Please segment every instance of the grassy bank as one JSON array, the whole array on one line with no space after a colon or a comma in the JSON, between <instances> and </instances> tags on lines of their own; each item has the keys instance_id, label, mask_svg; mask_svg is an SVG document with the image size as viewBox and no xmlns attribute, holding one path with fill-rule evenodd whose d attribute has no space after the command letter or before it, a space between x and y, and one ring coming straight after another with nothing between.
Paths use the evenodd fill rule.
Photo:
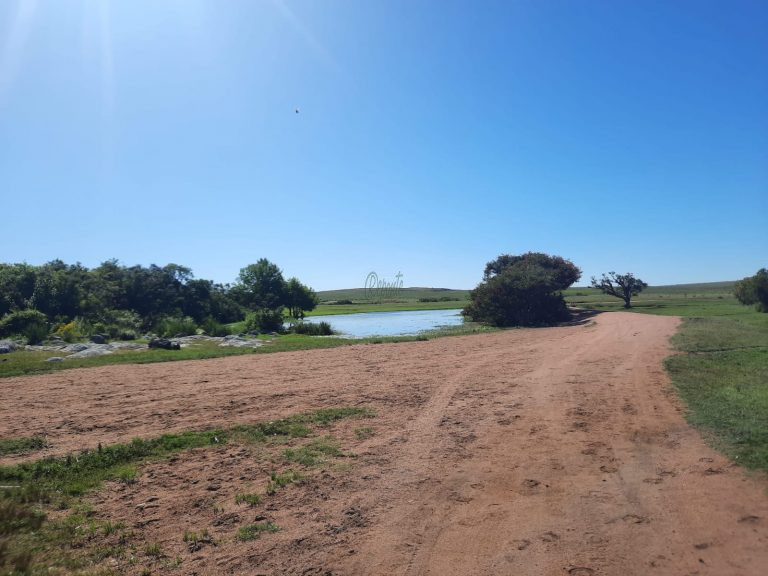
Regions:
<instances>
[{"instance_id":1,"label":"grassy bank","mask_svg":"<svg viewBox=\"0 0 768 576\"><path fill-rule=\"evenodd\" d=\"M119 351L108 355L46 363L46 359L57 354L53 352L27 351L21 350L0 356L0 378L45 373L75 368L83 368L119 364L140 364L186 360L191 360L251 354L261 354L337 347L358 344L374 344L418 341L448 336L466 335L495 330L491 328L470 323L433 331L415 336L383 337L373 337L362 339L352 339L333 336L321 337L298 334L289 334L261 337L265 344L258 348L250 348L220 347L214 342L201 341L180 350L163 350Z\"/></svg>"},{"instance_id":2,"label":"grassy bank","mask_svg":"<svg viewBox=\"0 0 768 576\"><path fill-rule=\"evenodd\" d=\"M680 354L667 358L666 365L672 381L688 408L687 415L689 422L700 429L712 444L746 467L768 470L768 315L743 307L735 314L726 314L727 308L725 303L721 309L714 307L710 316L687 318L671 341Z\"/></svg>"},{"instance_id":3,"label":"grassy bank","mask_svg":"<svg viewBox=\"0 0 768 576\"><path fill-rule=\"evenodd\" d=\"M469 291L437 288L403 288L381 297L376 291L370 292L362 288L325 291L319 292L320 303L317 308L307 315L314 316L373 312L408 311L463 308L469 301Z\"/></svg>"}]
</instances>

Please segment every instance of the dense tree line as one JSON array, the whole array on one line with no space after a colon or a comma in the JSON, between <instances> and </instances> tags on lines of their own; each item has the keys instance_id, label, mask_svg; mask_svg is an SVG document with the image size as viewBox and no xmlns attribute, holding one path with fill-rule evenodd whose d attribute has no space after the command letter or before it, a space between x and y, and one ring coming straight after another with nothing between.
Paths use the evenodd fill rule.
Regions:
<instances>
[{"instance_id":1,"label":"dense tree line","mask_svg":"<svg viewBox=\"0 0 768 576\"><path fill-rule=\"evenodd\" d=\"M183 318L195 324L236 322L244 319L249 311L267 311L281 317L284 307L295 317L302 317L304 312L313 309L317 302L316 293L295 278L285 281L279 267L265 259L242 269L237 282L231 285L195 278L190 268L176 264L141 266L123 266L116 260L109 260L92 269L55 260L40 266L25 264L0 264L0 327L18 326L24 318L45 318L51 327L80 319L98 325L129 324L137 330L150 330L169 318ZM35 310L41 315L29 314Z\"/></svg>"}]
</instances>

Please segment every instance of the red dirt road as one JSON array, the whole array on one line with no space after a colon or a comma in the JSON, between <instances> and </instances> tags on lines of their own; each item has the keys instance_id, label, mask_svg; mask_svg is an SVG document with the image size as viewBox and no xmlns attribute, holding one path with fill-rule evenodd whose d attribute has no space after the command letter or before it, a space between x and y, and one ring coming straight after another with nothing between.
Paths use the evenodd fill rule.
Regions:
<instances>
[{"instance_id":1,"label":"red dirt road","mask_svg":"<svg viewBox=\"0 0 768 576\"><path fill-rule=\"evenodd\" d=\"M93 499L98 514L129 523L146 542L160 542L169 557L180 556L184 563L167 571L174 574L576 575L762 575L768 573L768 481L746 473L709 448L685 422L662 365L678 319L627 313L605 313L582 325L549 329L521 330L402 344L355 346L337 349L136 366L113 366L1 381L0 437L46 434L54 454L163 432L266 420L321 406L370 406L379 416L364 423L375 431L371 438L356 437L353 430L360 422L343 421L331 431L357 457L344 469L327 467L307 484L283 490L262 510L248 512L232 502L244 484L264 482L270 470L249 451L233 446L193 451L168 462L151 463L134 486L111 485ZM282 529L247 543L234 540L236 527L266 516ZM179 535L188 527L208 528L219 543L190 553ZM138 567L120 566L121 571L138 573Z\"/></svg>"}]
</instances>

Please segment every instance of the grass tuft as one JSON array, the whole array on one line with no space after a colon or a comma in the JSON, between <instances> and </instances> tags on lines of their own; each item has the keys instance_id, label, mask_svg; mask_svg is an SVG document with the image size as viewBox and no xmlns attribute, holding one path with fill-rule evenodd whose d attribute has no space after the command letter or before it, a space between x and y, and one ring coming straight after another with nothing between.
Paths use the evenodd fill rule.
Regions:
<instances>
[{"instance_id":1,"label":"grass tuft","mask_svg":"<svg viewBox=\"0 0 768 576\"><path fill-rule=\"evenodd\" d=\"M291 484L303 482L303 476L298 472L290 469L280 474L276 473L272 473L267 485L266 492L269 495L273 495L283 488Z\"/></svg>"},{"instance_id":2,"label":"grass tuft","mask_svg":"<svg viewBox=\"0 0 768 576\"><path fill-rule=\"evenodd\" d=\"M266 522L256 523L242 527L238 530L237 539L241 541L249 541L258 538L265 533L274 533L279 531L279 527L275 524L271 522L265 521Z\"/></svg>"},{"instance_id":3,"label":"grass tuft","mask_svg":"<svg viewBox=\"0 0 768 576\"><path fill-rule=\"evenodd\" d=\"M21 437L17 438L0 439L0 456L15 455L21 455L41 450L48 446L46 442L42 437Z\"/></svg>"},{"instance_id":4,"label":"grass tuft","mask_svg":"<svg viewBox=\"0 0 768 576\"><path fill-rule=\"evenodd\" d=\"M235 496L235 504L246 504L251 507L258 506L261 502L261 497L259 494L251 493L240 493Z\"/></svg>"},{"instance_id":5,"label":"grass tuft","mask_svg":"<svg viewBox=\"0 0 768 576\"><path fill-rule=\"evenodd\" d=\"M337 442L331 437L326 437L313 440L304 446L297 448L286 449L283 454L284 458L288 461L297 463L305 467L313 467L326 461L328 457L340 457L344 455Z\"/></svg>"}]
</instances>

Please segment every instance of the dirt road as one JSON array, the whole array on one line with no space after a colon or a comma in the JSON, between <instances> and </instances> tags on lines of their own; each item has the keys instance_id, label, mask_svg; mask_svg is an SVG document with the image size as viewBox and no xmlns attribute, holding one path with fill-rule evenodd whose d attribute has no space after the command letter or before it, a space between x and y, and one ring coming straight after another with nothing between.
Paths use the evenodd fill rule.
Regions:
<instances>
[{"instance_id":1,"label":"dirt road","mask_svg":"<svg viewBox=\"0 0 768 576\"><path fill-rule=\"evenodd\" d=\"M764 575L768 562L768 481L747 474L710 449L685 422L662 365L677 319L628 313L604 313L580 325L552 329L522 330L403 344L377 345L155 365L107 367L1 381L0 437L46 434L53 454L170 431L264 420L324 406L370 406L379 415L370 421L371 437L356 436L353 422L340 423L331 432L357 456L348 466L324 469L309 483L280 492L264 509L251 512L233 506L234 495L246 484L263 482L270 470L249 451L235 446L196 451L150 465L135 486L111 485L93 499L97 513L130 524L145 541L161 543L168 556L184 559L172 573L192 574L559 575ZM232 537L238 525L267 517L282 529L249 542L238 542ZM179 535L189 526L208 527L219 543L190 553ZM137 505L152 499L157 504L137 512Z\"/></svg>"}]
</instances>

